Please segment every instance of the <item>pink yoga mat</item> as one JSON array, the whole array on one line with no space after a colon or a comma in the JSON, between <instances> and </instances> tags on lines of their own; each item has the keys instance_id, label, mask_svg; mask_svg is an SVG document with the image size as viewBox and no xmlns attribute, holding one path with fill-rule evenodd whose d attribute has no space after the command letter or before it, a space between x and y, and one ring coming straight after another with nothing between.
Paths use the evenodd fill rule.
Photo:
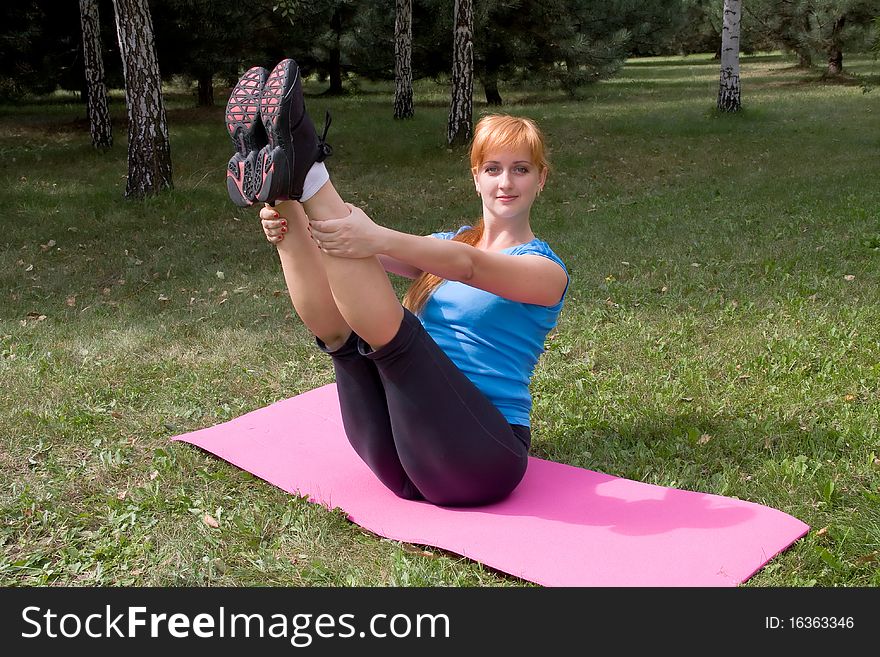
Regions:
<instances>
[{"instance_id":1,"label":"pink yoga mat","mask_svg":"<svg viewBox=\"0 0 880 657\"><path fill-rule=\"evenodd\" d=\"M546 586L734 586L744 581L810 529L804 522L773 508L725 497L656 486L531 457L525 477L509 498L497 504L471 508L446 508L400 499L387 490L358 458L344 435L335 387L331 384L252 412L231 421L173 438L196 445L284 490L331 508L339 507L358 525L390 539L438 547L470 558L501 571Z\"/></svg>"}]
</instances>

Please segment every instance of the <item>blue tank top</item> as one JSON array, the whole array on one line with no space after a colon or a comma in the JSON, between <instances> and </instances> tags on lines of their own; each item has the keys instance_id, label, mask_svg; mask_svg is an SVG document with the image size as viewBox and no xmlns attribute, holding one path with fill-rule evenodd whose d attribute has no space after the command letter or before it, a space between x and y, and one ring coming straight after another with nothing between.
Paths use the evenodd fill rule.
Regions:
<instances>
[{"instance_id":1,"label":"blue tank top","mask_svg":"<svg viewBox=\"0 0 880 657\"><path fill-rule=\"evenodd\" d=\"M427 331L453 362L499 410L509 423L530 426L531 398L529 384L535 366L544 348L545 337L556 324L568 287L568 283L559 302L552 306L543 306L512 301L460 282L445 281L436 288L424 307L419 318ZM556 262L568 273L563 262L546 243L536 238L530 242L505 249L500 252L511 255L539 255ZM435 238L450 239L459 233L445 232L432 234Z\"/></svg>"}]
</instances>

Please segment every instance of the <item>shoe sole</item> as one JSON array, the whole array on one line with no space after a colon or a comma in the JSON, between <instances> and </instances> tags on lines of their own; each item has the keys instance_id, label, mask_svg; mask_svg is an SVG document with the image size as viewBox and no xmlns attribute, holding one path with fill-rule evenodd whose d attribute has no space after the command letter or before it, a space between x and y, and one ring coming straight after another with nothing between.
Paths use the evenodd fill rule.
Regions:
<instances>
[{"instance_id":1,"label":"shoe sole","mask_svg":"<svg viewBox=\"0 0 880 657\"><path fill-rule=\"evenodd\" d=\"M255 195L256 199L263 202L292 198L289 193L294 162L294 153L290 140L283 137L290 134L290 104L296 84L299 79L299 66L291 59L285 59L278 63L266 80L261 98L260 113L268 142L259 152L257 158L259 169L259 188Z\"/></svg>"},{"instance_id":2,"label":"shoe sole","mask_svg":"<svg viewBox=\"0 0 880 657\"><path fill-rule=\"evenodd\" d=\"M241 207L253 206L258 188L258 156L267 140L261 116L261 102L263 90L268 74L264 67L252 67L241 77L231 93L226 109L226 129L237 151L229 161L227 169L227 189L232 202Z\"/></svg>"},{"instance_id":3,"label":"shoe sole","mask_svg":"<svg viewBox=\"0 0 880 657\"><path fill-rule=\"evenodd\" d=\"M235 153L228 163L226 180L229 197L235 204L241 207L247 207L252 206L255 200L259 169L257 163L258 151L251 151L244 156L239 153Z\"/></svg>"}]
</instances>

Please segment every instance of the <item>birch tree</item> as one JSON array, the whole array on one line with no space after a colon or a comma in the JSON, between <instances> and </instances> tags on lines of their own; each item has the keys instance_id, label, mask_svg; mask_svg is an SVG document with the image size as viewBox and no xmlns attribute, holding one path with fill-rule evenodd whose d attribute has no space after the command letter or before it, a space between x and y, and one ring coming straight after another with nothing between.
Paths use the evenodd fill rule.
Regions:
<instances>
[{"instance_id":1,"label":"birch tree","mask_svg":"<svg viewBox=\"0 0 880 657\"><path fill-rule=\"evenodd\" d=\"M734 112L741 109L740 69L739 58L741 7L741 0L724 0L723 7L723 17L721 59L720 81L717 105L719 110L727 112Z\"/></svg>"},{"instance_id":2,"label":"birch tree","mask_svg":"<svg viewBox=\"0 0 880 657\"><path fill-rule=\"evenodd\" d=\"M410 118L414 115L412 77L412 0L396 0L395 9L395 80L394 119Z\"/></svg>"},{"instance_id":3,"label":"birch tree","mask_svg":"<svg viewBox=\"0 0 880 657\"><path fill-rule=\"evenodd\" d=\"M166 115L161 90L161 80L155 50L151 15L147 0L113 0L119 44L122 57L128 115L128 174L125 196L138 198L157 193L172 186L172 167Z\"/></svg>"},{"instance_id":4,"label":"birch tree","mask_svg":"<svg viewBox=\"0 0 880 657\"><path fill-rule=\"evenodd\" d=\"M473 9L472 0L455 0L453 30L452 96L447 131L447 141L450 146L459 146L466 145L472 137L473 91Z\"/></svg>"},{"instance_id":5,"label":"birch tree","mask_svg":"<svg viewBox=\"0 0 880 657\"><path fill-rule=\"evenodd\" d=\"M79 0L87 99L87 109L92 143L95 148L109 148L112 144L112 129L108 107L100 33L98 0Z\"/></svg>"}]
</instances>

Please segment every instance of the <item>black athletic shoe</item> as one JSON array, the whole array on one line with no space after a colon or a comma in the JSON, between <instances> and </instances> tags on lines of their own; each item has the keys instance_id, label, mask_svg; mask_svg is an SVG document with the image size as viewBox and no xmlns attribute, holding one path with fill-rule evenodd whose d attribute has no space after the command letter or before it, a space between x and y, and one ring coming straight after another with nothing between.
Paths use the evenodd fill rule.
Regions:
<instances>
[{"instance_id":1,"label":"black athletic shoe","mask_svg":"<svg viewBox=\"0 0 880 657\"><path fill-rule=\"evenodd\" d=\"M240 79L231 93L226 109L226 128L237 150L228 163L226 180L229 196L237 206L247 207L253 204L261 181L257 159L259 152L268 142L260 114L260 102L264 84L268 76L268 71L262 67L251 67Z\"/></svg>"},{"instance_id":2,"label":"black athletic shoe","mask_svg":"<svg viewBox=\"0 0 880 657\"><path fill-rule=\"evenodd\" d=\"M272 70L264 86L260 109L268 143L257 156L261 179L256 199L262 202L290 199L299 201L303 192L303 184L307 173L315 162L322 161L333 152L324 140L330 122L328 113L323 136L319 137L310 118L306 112L298 66L293 59L284 59Z\"/></svg>"}]
</instances>

